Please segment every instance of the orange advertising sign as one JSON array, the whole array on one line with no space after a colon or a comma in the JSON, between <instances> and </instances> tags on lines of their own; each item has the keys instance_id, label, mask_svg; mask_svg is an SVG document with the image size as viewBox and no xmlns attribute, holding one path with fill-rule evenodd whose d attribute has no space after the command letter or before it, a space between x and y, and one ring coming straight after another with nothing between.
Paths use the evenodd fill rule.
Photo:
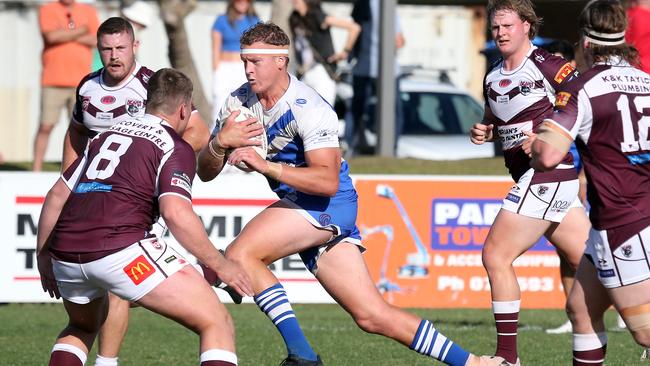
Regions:
<instances>
[{"instance_id":1,"label":"orange advertising sign","mask_svg":"<svg viewBox=\"0 0 650 366\"><path fill-rule=\"evenodd\" d=\"M383 295L390 303L403 307L452 308L491 308L489 281L481 260L481 249L493 221L500 208L502 200L514 182L505 178L424 178L402 179L389 176L382 178L368 178L359 176L355 183L359 196L359 213L357 222L367 250L364 255L372 276ZM550 243L543 238L513 264L521 286L523 308L563 308L565 301L559 275L559 258Z\"/></svg>"}]
</instances>

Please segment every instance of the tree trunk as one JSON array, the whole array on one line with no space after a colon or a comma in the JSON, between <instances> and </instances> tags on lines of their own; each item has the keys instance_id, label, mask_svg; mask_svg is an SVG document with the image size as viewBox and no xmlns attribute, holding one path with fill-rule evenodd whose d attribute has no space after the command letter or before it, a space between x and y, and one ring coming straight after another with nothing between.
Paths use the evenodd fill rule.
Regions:
<instances>
[{"instance_id":1,"label":"tree trunk","mask_svg":"<svg viewBox=\"0 0 650 366\"><path fill-rule=\"evenodd\" d=\"M211 105L204 94L202 84L195 66L189 46L187 34L184 23L186 17L196 6L196 0L157 0L161 10L161 15L169 41L168 48L168 55L172 67L181 71L187 75L192 81L194 85L193 103L206 123L210 124L211 120Z\"/></svg>"}]
</instances>

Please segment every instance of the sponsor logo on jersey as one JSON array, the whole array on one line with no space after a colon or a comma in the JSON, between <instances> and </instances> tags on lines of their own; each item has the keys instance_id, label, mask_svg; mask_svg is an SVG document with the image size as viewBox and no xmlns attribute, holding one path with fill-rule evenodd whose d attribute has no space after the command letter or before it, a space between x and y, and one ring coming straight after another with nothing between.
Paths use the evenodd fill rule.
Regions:
<instances>
[{"instance_id":1,"label":"sponsor logo on jersey","mask_svg":"<svg viewBox=\"0 0 650 366\"><path fill-rule=\"evenodd\" d=\"M171 183L170 181L171 186L179 187L185 191L189 194L191 194L191 186L188 182L181 178L175 176L171 178Z\"/></svg>"},{"instance_id":2,"label":"sponsor logo on jersey","mask_svg":"<svg viewBox=\"0 0 650 366\"><path fill-rule=\"evenodd\" d=\"M307 103L306 99L300 98L295 100L296 104L303 105Z\"/></svg>"},{"instance_id":3,"label":"sponsor logo on jersey","mask_svg":"<svg viewBox=\"0 0 650 366\"><path fill-rule=\"evenodd\" d=\"M169 263L177 259L177 257L173 255L170 256L164 259L165 262L168 263Z\"/></svg>"},{"instance_id":4,"label":"sponsor logo on jersey","mask_svg":"<svg viewBox=\"0 0 650 366\"><path fill-rule=\"evenodd\" d=\"M551 212L566 212L569 208L571 204L571 202L570 201L560 200L555 200L551 206Z\"/></svg>"},{"instance_id":5,"label":"sponsor logo on jersey","mask_svg":"<svg viewBox=\"0 0 650 366\"><path fill-rule=\"evenodd\" d=\"M140 255L135 259L123 268L124 271L134 284L138 285L152 275L156 270L154 266L146 259L144 255Z\"/></svg>"},{"instance_id":6,"label":"sponsor logo on jersey","mask_svg":"<svg viewBox=\"0 0 650 366\"><path fill-rule=\"evenodd\" d=\"M81 102L81 106L83 111L86 111L90 103L91 97L87 96L82 96Z\"/></svg>"},{"instance_id":7,"label":"sponsor logo on jersey","mask_svg":"<svg viewBox=\"0 0 650 366\"><path fill-rule=\"evenodd\" d=\"M632 255L632 246L628 244L621 247L621 249L623 254L626 258L630 258Z\"/></svg>"},{"instance_id":8,"label":"sponsor logo on jersey","mask_svg":"<svg viewBox=\"0 0 650 366\"><path fill-rule=\"evenodd\" d=\"M148 84L148 83L150 79L150 75L146 74L143 73L142 76L142 80L143 84Z\"/></svg>"},{"instance_id":9,"label":"sponsor logo on jersey","mask_svg":"<svg viewBox=\"0 0 650 366\"><path fill-rule=\"evenodd\" d=\"M103 121L111 121L113 118L114 114L111 112L97 112L95 116L96 119Z\"/></svg>"},{"instance_id":10,"label":"sponsor logo on jersey","mask_svg":"<svg viewBox=\"0 0 650 366\"><path fill-rule=\"evenodd\" d=\"M163 249L163 247L158 240L155 239L151 241L151 246L158 250Z\"/></svg>"},{"instance_id":11,"label":"sponsor logo on jersey","mask_svg":"<svg viewBox=\"0 0 650 366\"><path fill-rule=\"evenodd\" d=\"M556 96L555 103L555 107L563 108L564 107L568 104L570 97L571 99L571 94L567 92L559 92Z\"/></svg>"},{"instance_id":12,"label":"sponsor logo on jersey","mask_svg":"<svg viewBox=\"0 0 650 366\"><path fill-rule=\"evenodd\" d=\"M519 203L521 197L518 196L511 193L508 193L506 197L506 201L507 200L511 201L515 203Z\"/></svg>"},{"instance_id":13,"label":"sponsor logo on jersey","mask_svg":"<svg viewBox=\"0 0 650 366\"><path fill-rule=\"evenodd\" d=\"M541 55L536 55L535 57L536 61L540 62L540 63L545 61L545 58Z\"/></svg>"},{"instance_id":14,"label":"sponsor logo on jersey","mask_svg":"<svg viewBox=\"0 0 650 366\"><path fill-rule=\"evenodd\" d=\"M499 87L504 88L510 85L512 81L509 79L503 79L499 81Z\"/></svg>"},{"instance_id":15,"label":"sponsor logo on jersey","mask_svg":"<svg viewBox=\"0 0 650 366\"><path fill-rule=\"evenodd\" d=\"M103 96L100 100L101 103L104 104L109 105L115 102L116 98L115 97L111 95L106 95L108 96Z\"/></svg>"},{"instance_id":16,"label":"sponsor logo on jersey","mask_svg":"<svg viewBox=\"0 0 650 366\"><path fill-rule=\"evenodd\" d=\"M610 277L614 277L615 275L615 274L613 269L604 270L600 270L599 268L598 272L600 277L603 278Z\"/></svg>"},{"instance_id":17,"label":"sponsor logo on jersey","mask_svg":"<svg viewBox=\"0 0 650 366\"><path fill-rule=\"evenodd\" d=\"M86 182L82 183L79 183L75 189L75 193L101 192L108 192L112 191L112 185L108 185L96 182Z\"/></svg>"},{"instance_id":18,"label":"sponsor logo on jersey","mask_svg":"<svg viewBox=\"0 0 650 366\"><path fill-rule=\"evenodd\" d=\"M563 82L566 78L567 76L571 75L574 71L575 70L571 64L569 63L565 63L556 74L554 78L554 81L558 83L558 84Z\"/></svg>"},{"instance_id":19,"label":"sponsor logo on jersey","mask_svg":"<svg viewBox=\"0 0 650 366\"><path fill-rule=\"evenodd\" d=\"M480 251L488 235L490 228L502 206L502 200L488 199L444 198L442 199L432 199L431 204L431 241L430 248L434 250L447 250ZM531 250L544 251L551 251L555 249L542 237Z\"/></svg>"},{"instance_id":20,"label":"sponsor logo on jersey","mask_svg":"<svg viewBox=\"0 0 650 366\"><path fill-rule=\"evenodd\" d=\"M496 101L500 104L505 104L509 103L510 97L508 95L505 95L501 96L497 96Z\"/></svg>"},{"instance_id":21,"label":"sponsor logo on jersey","mask_svg":"<svg viewBox=\"0 0 650 366\"><path fill-rule=\"evenodd\" d=\"M145 106L145 105L143 100L133 99L126 99L125 103L126 109L128 114L133 117L137 116L140 112Z\"/></svg>"}]
</instances>

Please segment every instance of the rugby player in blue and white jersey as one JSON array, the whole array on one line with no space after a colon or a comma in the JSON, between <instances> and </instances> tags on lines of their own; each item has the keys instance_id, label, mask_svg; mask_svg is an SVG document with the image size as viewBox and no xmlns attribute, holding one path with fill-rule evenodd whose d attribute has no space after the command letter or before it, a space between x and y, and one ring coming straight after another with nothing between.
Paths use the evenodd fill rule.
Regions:
<instances>
[{"instance_id":1,"label":"rugby player in blue and white jersey","mask_svg":"<svg viewBox=\"0 0 650 366\"><path fill-rule=\"evenodd\" d=\"M248 82L231 94L222 109L220 121L215 122L210 143L199 154L198 176L203 180L211 180L221 172L226 162L232 164L245 163L249 168L266 176L272 189L278 194L280 200L265 209L249 222L227 250L226 257L243 265L252 280L256 303L276 325L286 344L288 355L281 365L323 365L321 361L304 336L283 287L267 266L280 258L299 253L306 266L335 300L348 312L363 330L389 337L421 353L451 365L498 365L504 360L499 357L478 357L467 352L436 330L432 323L388 304L378 292L369 274L361 253L364 249L355 222L358 208L357 195L348 173L348 164L341 157L338 138L336 114L320 95L287 72L289 37L273 23L259 23L243 34L241 41L241 53ZM268 142L268 154L265 160L251 147L260 143L249 139L265 132ZM231 108L242 105L253 111L256 117L238 123L234 122L236 111L229 116Z\"/></svg>"},{"instance_id":2,"label":"rugby player in blue and white jersey","mask_svg":"<svg viewBox=\"0 0 650 366\"><path fill-rule=\"evenodd\" d=\"M583 141L578 146L588 179L588 196L591 207L590 219L593 226L568 300L567 311L573 325L573 366L603 365L607 341L604 323L604 312L613 304L623 318L635 341L647 349L650 345L650 142L648 133L650 124L650 76L633 65L638 65L638 52L625 43L626 14L623 6L616 0L596 0L588 3L579 18L581 38L580 43L589 69L556 101L555 112L544 121L532 145L532 166L542 171L553 169L562 159L575 138Z\"/></svg>"}]
</instances>

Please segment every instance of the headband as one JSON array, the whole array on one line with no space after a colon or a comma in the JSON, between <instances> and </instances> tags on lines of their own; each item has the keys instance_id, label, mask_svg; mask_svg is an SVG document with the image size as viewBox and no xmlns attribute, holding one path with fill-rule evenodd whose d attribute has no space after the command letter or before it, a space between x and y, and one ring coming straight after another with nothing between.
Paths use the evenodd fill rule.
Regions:
<instances>
[{"instance_id":1,"label":"headband","mask_svg":"<svg viewBox=\"0 0 650 366\"><path fill-rule=\"evenodd\" d=\"M286 48L242 48L239 52L243 55L252 54L275 55L288 55L290 51Z\"/></svg>"},{"instance_id":2,"label":"headband","mask_svg":"<svg viewBox=\"0 0 650 366\"><path fill-rule=\"evenodd\" d=\"M605 33L597 32L591 29L584 29L585 39L591 43L606 46L612 46L619 45L625 43L625 31L617 33Z\"/></svg>"}]
</instances>

